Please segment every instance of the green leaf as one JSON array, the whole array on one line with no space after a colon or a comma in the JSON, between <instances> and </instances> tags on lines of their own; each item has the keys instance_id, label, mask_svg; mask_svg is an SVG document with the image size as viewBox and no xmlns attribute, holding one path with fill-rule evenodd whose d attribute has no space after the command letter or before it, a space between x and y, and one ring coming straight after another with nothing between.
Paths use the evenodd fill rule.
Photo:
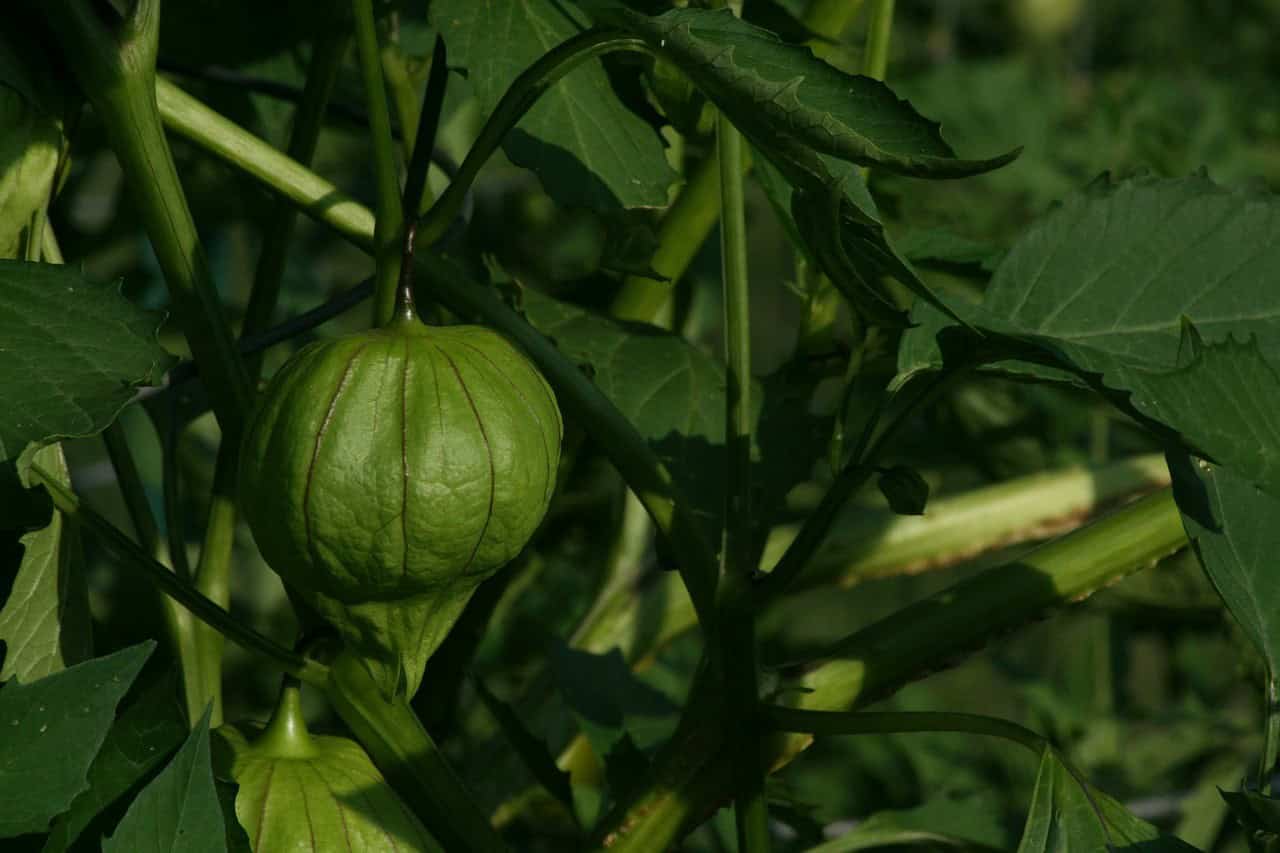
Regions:
<instances>
[{"instance_id":1,"label":"green leaf","mask_svg":"<svg viewBox=\"0 0 1280 853\"><path fill-rule=\"evenodd\" d=\"M1188 537L1210 579L1229 610L1259 652L1272 676L1280 673L1280 574L1274 571L1275 554L1280 553L1280 499L1259 490L1245 473L1190 458L1185 454L1170 455L1169 465L1173 480L1174 493Z\"/></svg>"},{"instance_id":2,"label":"green leaf","mask_svg":"<svg viewBox=\"0 0 1280 853\"><path fill-rule=\"evenodd\" d=\"M209 734L209 710L204 715L168 766L138 795L111 836L103 839L102 850L106 853L131 853L142 850L167 850L185 853L225 853L227 847L222 813L212 773Z\"/></svg>"},{"instance_id":3,"label":"green leaf","mask_svg":"<svg viewBox=\"0 0 1280 853\"><path fill-rule=\"evenodd\" d=\"M1114 800L1096 789L1085 790L1052 749L1046 749L1043 754L1018 853L1045 853L1049 851L1089 851L1115 850L1130 853L1181 853L1196 849L1173 837L1161 837L1155 827L1135 817Z\"/></svg>"},{"instance_id":4,"label":"green leaf","mask_svg":"<svg viewBox=\"0 0 1280 853\"><path fill-rule=\"evenodd\" d=\"M156 645L152 640L104 657L90 660L26 685L13 681L0 688L0 838L47 830L50 819L64 812L87 786L86 775L106 737L117 706Z\"/></svg>"},{"instance_id":5,"label":"green leaf","mask_svg":"<svg viewBox=\"0 0 1280 853\"><path fill-rule=\"evenodd\" d=\"M638 680L616 648L606 655L597 655L573 649L561 642L553 650L550 663L559 689L597 755L608 756L628 735L639 742L644 728L654 721L667 721L678 709L664 694Z\"/></svg>"},{"instance_id":6,"label":"green leaf","mask_svg":"<svg viewBox=\"0 0 1280 853\"><path fill-rule=\"evenodd\" d=\"M619 322L526 289L521 292L521 308L532 325L553 339L566 358L585 367L600 390L625 414L666 464L713 541L718 541L723 510L724 414L725 379L723 365L678 336L654 326ZM759 467L756 514L764 519L781 504L789 487L809 475L814 459L825 447L818 439L825 423L808 413L808 398L817 380L789 373L766 379L753 396L757 425L752 459Z\"/></svg>"},{"instance_id":7,"label":"green leaf","mask_svg":"<svg viewBox=\"0 0 1280 853\"><path fill-rule=\"evenodd\" d=\"M97 815L144 780L182 744L188 733L183 713L177 699L176 680L172 672L154 680L129 701L112 727L88 772L88 788L72 803L71 808L54 821L41 853L62 853L76 841Z\"/></svg>"},{"instance_id":8,"label":"green leaf","mask_svg":"<svg viewBox=\"0 0 1280 853\"><path fill-rule=\"evenodd\" d=\"M39 241L32 241L34 225L43 223L44 211L52 195L54 178L63 141L59 99L48 83L52 78L50 70L39 66L44 63L37 52L20 50L13 37L21 30L22 22L17 22L8 37L0 33L0 126L6 129L0 139L0 258L38 257Z\"/></svg>"},{"instance_id":9,"label":"green leaf","mask_svg":"<svg viewBox=\"0 0 1280 853\"><path fill-rule=\"evenodd\" d=\"M995 169L1017 157L1017 151L987 160L960 160L943 140L937 124L924 118L880 81L846 74L815 57L807 47L788 44L771 32L741 20L727 10L677 9L652 18L632 11L613 0L581 0L603 22L625 29L644 39L656 51L682 68L754 144L768 150L795 142L842 160L921 177L961 177Z\"/></svg>"},{"instance_id":10,"label":"green leaf","mask_svg":"<svg viewBox=\"0 0 1280 853\"><path fill-rule=\"evenodd\" d=\"M74 269L63 266L0 260L0 398L6 402L0 413L0 461L17 457L29 443L92 435L104 429L129 401L137 387L157 383L172 359L157 345L157 316L140 310L121 297L118 285L92 284Z\"/></svg>"},{"instance_id":11,"label":"green leaf","mask_svg":"<svg viewBox=\"0 0 1280 853\"><path fill-rule=\"evenodd\" d=\"M536 171L548 193L560 203L608 211L619 207L661 207L667 205L667 188L676 177L666 161L662 141L654 129L620 103L599 60L575 69L546 91L502 144L511 161ZM466 68L483 113L490 114L512 81L542 55L587 27L585 18L570 5L552 0L437 0L432 5L433 19L448 43L450 61Z\"/></svg>"},{"instance_id":12,"label":"green leaf","mask_svg":"<svg viewBox=\"0 0 1280 853\"><path fill-rule=\"evenodd\" d=\"M1280 384L1269 364L1280 358L1280 290L1273 286L1280 267L1280 200L1266 193L1221 188L1202 176L1173 180L1138 178L1115 184L1101 182L1071 197L1028 230L997 269L982 306L953 306L974 326L996 333L989 342L996 352L1042 361L1059 371L1001 363L997 366L1044 378L1061 378L1064 368L1148 418L1177 430L1188 444L1221 463L1245 470L1263 487L1280 494L1280 426L1275 423ZM950 329L921 307L921 325L904 336L899 365L902 374L940 364Z\"/></svg>"},{"instance_id":13,"label":"green leaf","mask_svg":"<svg viewBox=\"0 0 1280 853\"><path fill-rule=\"evenodd\" d=\"M1220 791L1222 798L1228 805L1232 814L1247 832L1263 835L1264 839L1273 842L1280 838L1280 800L1266 796L1256 791Z\"/></svg>"},{"instance_id":14,"label":"green leaf","mask_svg":"<svg viewBox=\"0 0 1280 853\"><path fill-rule=\"evenodd\" d=\"M807 853L846 853L902 845L927 845L932 848L992 851L1006 849L1005 832L1000 826L1000 803L991 796L943 796L933 798L917 808L874 813L848 832L826 843L810 849Z\"/></svg>"},{"instance_id":15,"label":"green leaf","mask_svg":"<svg viewBox=\"0 0 1280 853\"><path fill-rule=\"evenodd\" d=\"M878 486L893 511L900 515L923 515L929 495L929 485L918 472L908 466L895 466L883 472L878 479Z\"/></svg>"},{"instance_id":16,"label":"green leaf","mask_svg":"<svg viewBox=\"0 0 1280 853\"><path fill-rule=\"evenodd\" d=\"M20 541L25 549L9 596L0 612L0 639L5 645L4 663L0 673L0 682L16 678L24 683L30 683L88 658L92 652L91 625L78 531L55 509L47 526L24 535ZM65 484L70 485L69 471L60 445L50 445L34 453L35 461Z\"/></svg>"}]
</instances>

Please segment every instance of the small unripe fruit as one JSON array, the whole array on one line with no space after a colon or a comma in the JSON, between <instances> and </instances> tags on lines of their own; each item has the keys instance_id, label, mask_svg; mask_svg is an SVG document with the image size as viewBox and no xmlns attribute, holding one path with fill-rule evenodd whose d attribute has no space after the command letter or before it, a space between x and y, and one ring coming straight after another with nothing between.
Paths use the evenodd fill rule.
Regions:
<instances>
[{"instance_id":1,"label":"small unripe fruit","mask_svg":"<svg viewBox=\"0 0 1280 853\"><path fill-rule=\"evenodd\" d=\"M526 357L496 332L477 326L430 327L408 315L383 328L309 345L294 356L272 379L248 427L241 455L240 494L244 513L266 562L362 656L385 693L416 692L427 658L440 643L478 584L521 551L543 518L555 484L563 425L552 389Z\"/></svg>"}]
</instances>

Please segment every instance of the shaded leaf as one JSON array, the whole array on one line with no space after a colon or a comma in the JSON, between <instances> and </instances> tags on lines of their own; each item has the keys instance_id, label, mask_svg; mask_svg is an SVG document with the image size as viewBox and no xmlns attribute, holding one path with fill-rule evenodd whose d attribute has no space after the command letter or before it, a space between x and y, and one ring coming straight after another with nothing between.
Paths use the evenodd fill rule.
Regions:
<instances>
[{"instance_id":1,"label":"shaded leaf","mask_svg":"<svg viewBox=\"0 0 1280 853\"><path fill-rule=\"evenodd\" d=\"M104 657L90 660L29 684L10 682L0 688L0 838L47 830L50 819L64 812L87 786L86 776L107 735L117 706L156 644L149 641Z\"/></svg>"},{"instance_id":2,"label":"shaded leaf","mask_svg":"<svg viewBox=\"0 0 1280 853\"><path fill-rule=\"evenodd\" d=\"M572 812L574 807L569 773L559 768L545 743L530 731L510 705L493 694L480 678L473 678L473 684L481 700L525 765L543 787Z\"/></svg>"},{"instance_id":3,"label":"shaded leaf","mask_svg":"<svg viewBox=\"0 0 1280 853\"><path fill-rule=\"evenodd\" d=\"M942 138L937 123L926 120L882 83L871 78L846 74L816 58L808 48L786 43L771 32L739 19L727 10L675 9L653 18L632 11L613 0L581 0L603 21L635 33L666 58L680 66L754 143L768 150L790 139L821 153L852 162L923 177L958 177L989 171L1014 159L1016 152L985 160L959 160Z\"/></svg>"},{"instance_id":4,"label":"shaded leaf","mask_svg":"<svg viewBox=\"0 0 1280 853\"><path fill-rule=\"evenodd\" d=\"M1256 488L1245 473L1193 459L1182 453L1169 457L1175 497L1188 536L1208 576L1228 608L1266 663L1268 672L1274 676L1280 673L1280 573L1275 572L1275 560L1280 551L1280 500Z\"/></svg>"},{"instance_id":5,"label":"shaded leaf","mask_svg":"<svg viewBox=\"0 0 1280 853\"><path fill-rule=\"evenodd\" d=\"M899 845L929 845L943 849L958 848L970 851L1006 850L1006 833L1001 826L1000 803L993 798L979 795L959 796L944 795L933 798L916 808L874 813L848 832L826 843L810 849L809 853L843 853Z\"/></svg>"},{"instance_id":6,"label":"shaded leaf","mask_svg":"<svg viewBox=\"0 0 1280 853\"><path fill-rule=\"evenodd\" d=\"M92 654L91 625L78 531L55 509L47 526L24 535L20 541L25 549L9 596L0 612L0 640L5 644L4 663L0 673L0 682L15 678L25 683L30 683L88 658ZM52 445L37 451L33 459L67 486L71 482L61 445Z\"/></svg>"},{"instance_id":7,"label":"shaded leaf","mask_svg":"<svg viewBox=\"0 0 1280 853\"><path fill-rule=\"evenodd\" d=\"M151 775L182 743L189 732L176 693L176 681L171 672L156 679L129 702L111 728L88 773L89 786L72 804L70 809L54 821L42 853L61 853L69 848L97 815Z\"/></svg>"},{"instance_id":8,"label":"shaded leaf","mask_svg":"<svg viewBox=\"0 0 1280 853\"><path fill-rule=\"evenodd\" d=\"M158 318L131 305L120 294L118 285L100 285L89 282L76 270L63 266L0 260L0 408L0 461L17 457L29 443L92 435L104 429L129 401L137 387L156 383L172 359L157 345Z\"/></svg>"},{"instance_id":9,"label":"shaded leaf","mask_svg":"<svg viewBox=\"0 0 1280 853\"><path fill-rule=\"evenodd\" d=\"M209 729L209 710L204 715L166 768L135 799L113 834L103 840L103 853L131 853L142 850L224 853L227 848L222 814L211 768Z\"/></svg>"},{"instance_id":10,"label":"shaded leaf","mask_svg":"<svg viewBox=\"0 0 1280 853\"><path fill-rule=\"evenodd\" d=\"M676 706L662 693L638 680L616 648L602 656L573 649L561 642L554 647L551 656L551 665L557 684L566 702L598 756L608 756L624 738L639 738L646 721L669 719L677 710ZM624 746L623 753L632 751Z\"/></svg>"},{"instance_id":11,"label":"shaded leaf","mask_svg":"<svg viewBox=\"0 0 1280 853\"><path fill-rule=\"evenodd\" d=\"M668 187L676 177L666 161L663 145L655 130L627 109L614 94L600 61L594 59L566 75L547 90L504 141L503 148L514 163L535 170L549 194L562 203L608 211L623 206L665 207ZM431 8L434 21L448 43L451 61L465 67L483 112L490 114L512 81L545 53L586 28L586 19L568 4L549 0L435 0Z\"/></svg>"}]
</instances>

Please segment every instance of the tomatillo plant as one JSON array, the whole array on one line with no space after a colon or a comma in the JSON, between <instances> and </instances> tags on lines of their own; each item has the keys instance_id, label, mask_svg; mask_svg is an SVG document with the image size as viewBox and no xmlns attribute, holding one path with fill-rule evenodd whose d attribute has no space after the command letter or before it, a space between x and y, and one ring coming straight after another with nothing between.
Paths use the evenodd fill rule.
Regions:
<instances>
[{"instance_id":1,"label":"tomatillo plant","mask_svg":"<svg viewBox=\"0 0 1280 853\"><path fill-rule=\"evenodd\" d=\"M1148 18L1085 5L997 4L985 18L884 0L853 2L566 0L293 3L19 0L0 33L0 491L7 565L0 618L0 840L28 850L820 851L889 849L1231 851L1274 847L1280 719L1280 594L1269 559L1280 549L1280 294L1280 167L1252 137L1280 107L1267 65L1241 32L1278 23L1262 3L1219 17L1173 1L1196 24L1160 37L1188 53L1226 42L1239 69L1209 63L1193 88L1141 64ZM1214 134L1164 133L1203 113Z\"/></svg>"}]
</instances>

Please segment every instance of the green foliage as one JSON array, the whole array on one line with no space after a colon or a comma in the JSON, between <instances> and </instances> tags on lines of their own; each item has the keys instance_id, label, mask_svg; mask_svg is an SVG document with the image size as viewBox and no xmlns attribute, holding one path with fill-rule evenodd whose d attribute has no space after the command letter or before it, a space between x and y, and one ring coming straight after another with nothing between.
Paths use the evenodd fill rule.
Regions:
<instances>
[{"instance_id":1,"label":"green foliage","mask_svg":"<svg viewBox=\"0 0 1280 853\"><path fill-rule=\"evenodd\" d=\"M577 69L545 94L504 142L504 150L514 163L535 170L549 194L559 202L607 211L619 207L663 207L667 201L667 188L675 177L664 157L663 145L656 131L614 97L606 71L594 59L588 67ZM516 3L440 0L431 6L433 19L449 44L451 61L466 69L481 110L490 114L513 79L538 58L583 28L584 18L569 5L551 0L526 0Z\"/></svg>"},{"instance_id":2,"label":"green foliage","mask_svg":"<svg viewBox=\"0 0 1280 853\"><path fill-rule=\"evenodd\" d=\"M195 853L215 853L226 850L226 838L211 767L209 717L207 711L167 767L138 794L113 834L103 840L103 853L120 853L145 849L191 850Z\"/></svg>"},{"instance_id":3,"label":"green foliage","mask_svg":"<svg viewBox=\"0 0 1280 853\"><path fill-rule=\"evenodd\" d=\"M27 684L9 681L0 690L0 742L5 758L0 770L0 835L5 838L26 833L47 831L50 819L64 812L88 785L86 777L111 728L116 708L156 644L149 642L100 658L95 658Z\"/></svg>"},{"instance_id":4,"label":"green foliage","mask_svg":"<svg viewBox=\"0 0 1280 853\"><path fill-rule=\"evenodd\" d=\"M0 259L0 336L7 344L0 352L0 390L7 399L24 401L0 414L0 461L15 458L31 443L97 434L117 416L139 386L156 384L171 360L156 342L157 319L123 299L117 285L97 285L72 268Z\"/></svg>"}]
</instances>

